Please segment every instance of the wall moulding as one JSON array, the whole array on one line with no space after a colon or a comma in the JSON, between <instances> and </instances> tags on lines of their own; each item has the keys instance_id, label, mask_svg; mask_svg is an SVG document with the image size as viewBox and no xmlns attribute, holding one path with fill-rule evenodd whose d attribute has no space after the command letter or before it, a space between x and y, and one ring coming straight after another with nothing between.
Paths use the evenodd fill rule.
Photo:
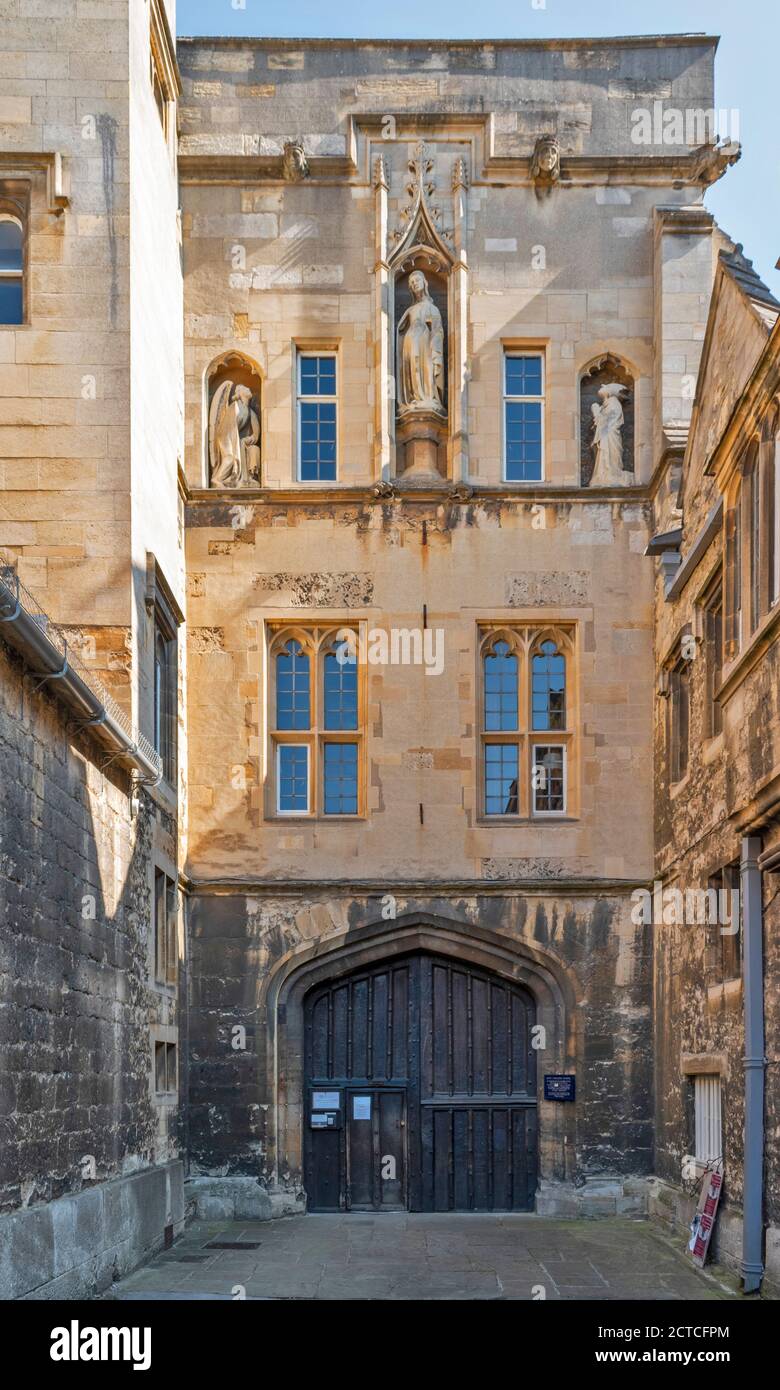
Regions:
<instances>
[{"instance_id":1,"label":"wall moulding","mask_svg":"<svg viewBox=\"0 0 780 1390\"><path fill-rule=\"evenodd\" d=\"M0 154L0 178L32 177L36 171L43 169L46 174L46 194L48 211L58 217L70 204L70 180L66 162L59 151L32 152L16 151L5 151Z\"/></svg>"},{"instance_id":2,"label":"wall moulding","mask_svg":"<svg viewBox=\"0 0 780 1390\"><path fill-rule=\"evenodd\" d=\"M495 113L444 113L374 112L349 114L336 134L344 134L344 155L320 155L305 148L310 180L371 186L375 156L395 145L423 139L433 144L455 143L467 146L473 185L498 183L534 187L537 181L534 147L520 155L501 153L497 147ZM661 155L601 156L580 155L561 148L558 187L603 185L615 181L630 185L705 188L721 177L738 156L728 146L703 145L697 149ZM178 155L179 181L185 184L245 184L255 182L281 182L285 181L283 143L275 152L259 155L252 146L253 137L236 136L243 148L230 151L209 146L209 135L180 136ZM537 137L556 134L540 128Z\"/></svg>"}]
</instances>

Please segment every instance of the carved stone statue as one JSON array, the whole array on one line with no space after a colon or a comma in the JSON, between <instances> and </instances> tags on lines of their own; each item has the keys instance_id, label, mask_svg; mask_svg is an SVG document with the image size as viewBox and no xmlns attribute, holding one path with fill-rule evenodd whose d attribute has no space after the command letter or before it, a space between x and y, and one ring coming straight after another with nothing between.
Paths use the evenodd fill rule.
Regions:
<instances>
[{"instance_id":1,"label":"carved stone statue","mask_svg":"<svg viewBox=\"0 0 780 1390\"><path fill-rule=\"evenodd\" d=\"M591 406L593 421L593 437L592 446L595 452L595 462L590 485L603 486L623 484L626 480L623 464L623 445L622 432L624 421L624 413L619 397L627 388L620 383L613 382L603 385L597 392L602 405L595 403Z\"/></svg>"},{"instance_id":2,"label":"carved stone statue","mask_svg":"<svg viewBox=\"0 0 780 1390\"><path fill-rule=\"evenodd\" d=\"M211 486L229 488L258 485L260 473L260 423L255 397L248 386L226 380L217 387L212 400L209 415L209 453Z\"/></svg>"},{"instance_id":3,"label":"carved stone statue","mask_svg":"<svg viewBox=\"0 0 780 1390\"><path fill-rule=\"evenodd\" d=\"M283 153L283 177L289 181L301 181L309 176L309 166L307 157L305 153L302 141L298 140L285 142Z\"/></svg>"},{"instance_id":4,"label":"carved stone statue","mask_svg":"<svg viewBox=\"0 0 780 1390\"><path fill-rule=\"evenodd\" d=\"M424 411L445 415L444 346L444 328L440 311L430 296L425 275L419 270L413 270L409 277L408 284L413 300L398 322L398 391L399 413Z\"/></svg>"},{"instance_id":5,"label":"carved stone statue","mask_svg":"<svg viewBox=\"0 0 780 1390\"><path fill-rule=\"evenodd\" d=\"M560 145L556 136L549 134L537 138L531 162L531 176L534 182L537 195L550 192L551 187L560 179Z\"/></svg>"}]
</instances>

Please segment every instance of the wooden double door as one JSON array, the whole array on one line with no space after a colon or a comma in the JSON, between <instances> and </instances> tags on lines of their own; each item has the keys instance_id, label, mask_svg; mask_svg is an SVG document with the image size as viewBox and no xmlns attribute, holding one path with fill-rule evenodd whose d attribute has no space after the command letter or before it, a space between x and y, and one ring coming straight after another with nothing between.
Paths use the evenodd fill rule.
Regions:
<instances>
[{"instance_id":1,"label":"wooden double door","mask_svg":"<svg viewBox=\"0 0 780 1390\"><path fill-rule=\"evenodd\" d=\"M537 1106L536 1053L531 1045L535 1002L525 989L487 971L446 958L421 953L399 958L317 987L305 1001L305 1182L311 1211L365 1210L478 1211L532 1209L537 1179Z\"/></svg>"}]
</instances>

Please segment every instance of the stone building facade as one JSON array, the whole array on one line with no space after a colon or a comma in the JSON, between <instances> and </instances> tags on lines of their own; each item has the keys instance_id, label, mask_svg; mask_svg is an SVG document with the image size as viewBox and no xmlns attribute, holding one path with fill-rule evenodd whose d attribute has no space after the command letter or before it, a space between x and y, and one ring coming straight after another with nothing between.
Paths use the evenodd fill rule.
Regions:
<instances>
[{"instance_id":1,"label":"stone building facade","mask_svg":"<svg viewBox=\"0 0 780 1390\"><path fill-rule=\"evenodd\" d=\"M9 666L3 644L2 876L5 1105L0 1239L7 1296L81 1296L133 1266L183 1222L178 985L184 927L177 882L185 745L177 714L185 668L178 626L184 613L183 506L178 464L183 455L182 308L175 114L178 89L172 3L14 2L3 9L1 54L0 217L3 274L0 283L0 547L2 551L0 637L21 647ZM37 626L52 642L50 658L18 635Z\"/></svg>"},{"instance_id":2,"label":"stone building facade","mask_svg":"<svg viewBox=\"0 0 780 1390\"><path fill-rule=\"evenodd\" d=\"M0 332L10 369L0 546L161 755L163 778L116 807L132 823L153 919L158 873L180 889L179 1004L163 1016L179 1051L180 1141L191 1193L205 1214L270 1215L306 1209L516 1209L576 1216L646 1211L649 1175L658 1205L677 1180L685 1081L669 1069L659 937L636 913L636 891L673 872L668 829L677 814L655 785L665 758L657 690L675 628L662 588L675 560L650 560L664 526L676 533L681 459L711 307L741 255L702 208L704 190L739 153L712 141L714 39L698 37L453 44L201 39L172 43L173 4L97 4L43 36L16 0L10 82L17 117L0 159L7 216L24 230L24 321ZM696 536L713 485L686 455L685 527ZM652 124L692 112L673 139L652 141ZM13 1199L25 1205L58 1197L39 1185ZM757 361L767 330L751 322ZM691 1052L706 1049L692 1023Z\"/></svg>"},{"instance_id":3,"label":"stone building facade","mask_svg":"<svg viewBox=\"0 0 780 1390\"><path fill-rule=\"evenodd\" d=\"M720 1255L741 1267L756 1286L762 1260L776 1284L778 1271L777 1034L778 1010L778 710L777 629L780 588L779 306L739 249L719 251L687 447L669 452L657 495L656 658L658 672L655 725L656 909L654 914L655 1068L655 1173L650 1208L667 1222L686 1223L693 1215L702 1163L721 1157L725 1183L717 1239ZM761 1247L761 1224L767 1226L765 1254ZM747 1250L742 1232L753 1222Z\"/></svg>"}]
</instances>

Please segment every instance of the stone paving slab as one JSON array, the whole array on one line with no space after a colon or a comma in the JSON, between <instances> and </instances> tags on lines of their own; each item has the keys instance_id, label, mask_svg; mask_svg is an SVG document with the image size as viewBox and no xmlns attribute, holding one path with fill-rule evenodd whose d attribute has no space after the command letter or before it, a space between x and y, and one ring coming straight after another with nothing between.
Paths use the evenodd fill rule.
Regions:
<instances>
[{"instance_id":1,"label":"stone paving slab","mask_svg":"<svg viewBox=\"0 0 780 1390\"><path fill-rule=\"evenodd\" d=\"M174 1247L114 1286L103 1298L122 1300L292 1300L535 1300L541 1287L547 1300L623 1300L694 1301L739 1298L722 1270L702 1274L689 1264L684 1254L646 1222L623 1218L565 1221L523 1214L430 1215L402 1213L383 1215L303 1215L266 1222L193 1222ZM214 1239L260 1243L257 1249L205 1250Z\"/></svg>"}]
</instances>

